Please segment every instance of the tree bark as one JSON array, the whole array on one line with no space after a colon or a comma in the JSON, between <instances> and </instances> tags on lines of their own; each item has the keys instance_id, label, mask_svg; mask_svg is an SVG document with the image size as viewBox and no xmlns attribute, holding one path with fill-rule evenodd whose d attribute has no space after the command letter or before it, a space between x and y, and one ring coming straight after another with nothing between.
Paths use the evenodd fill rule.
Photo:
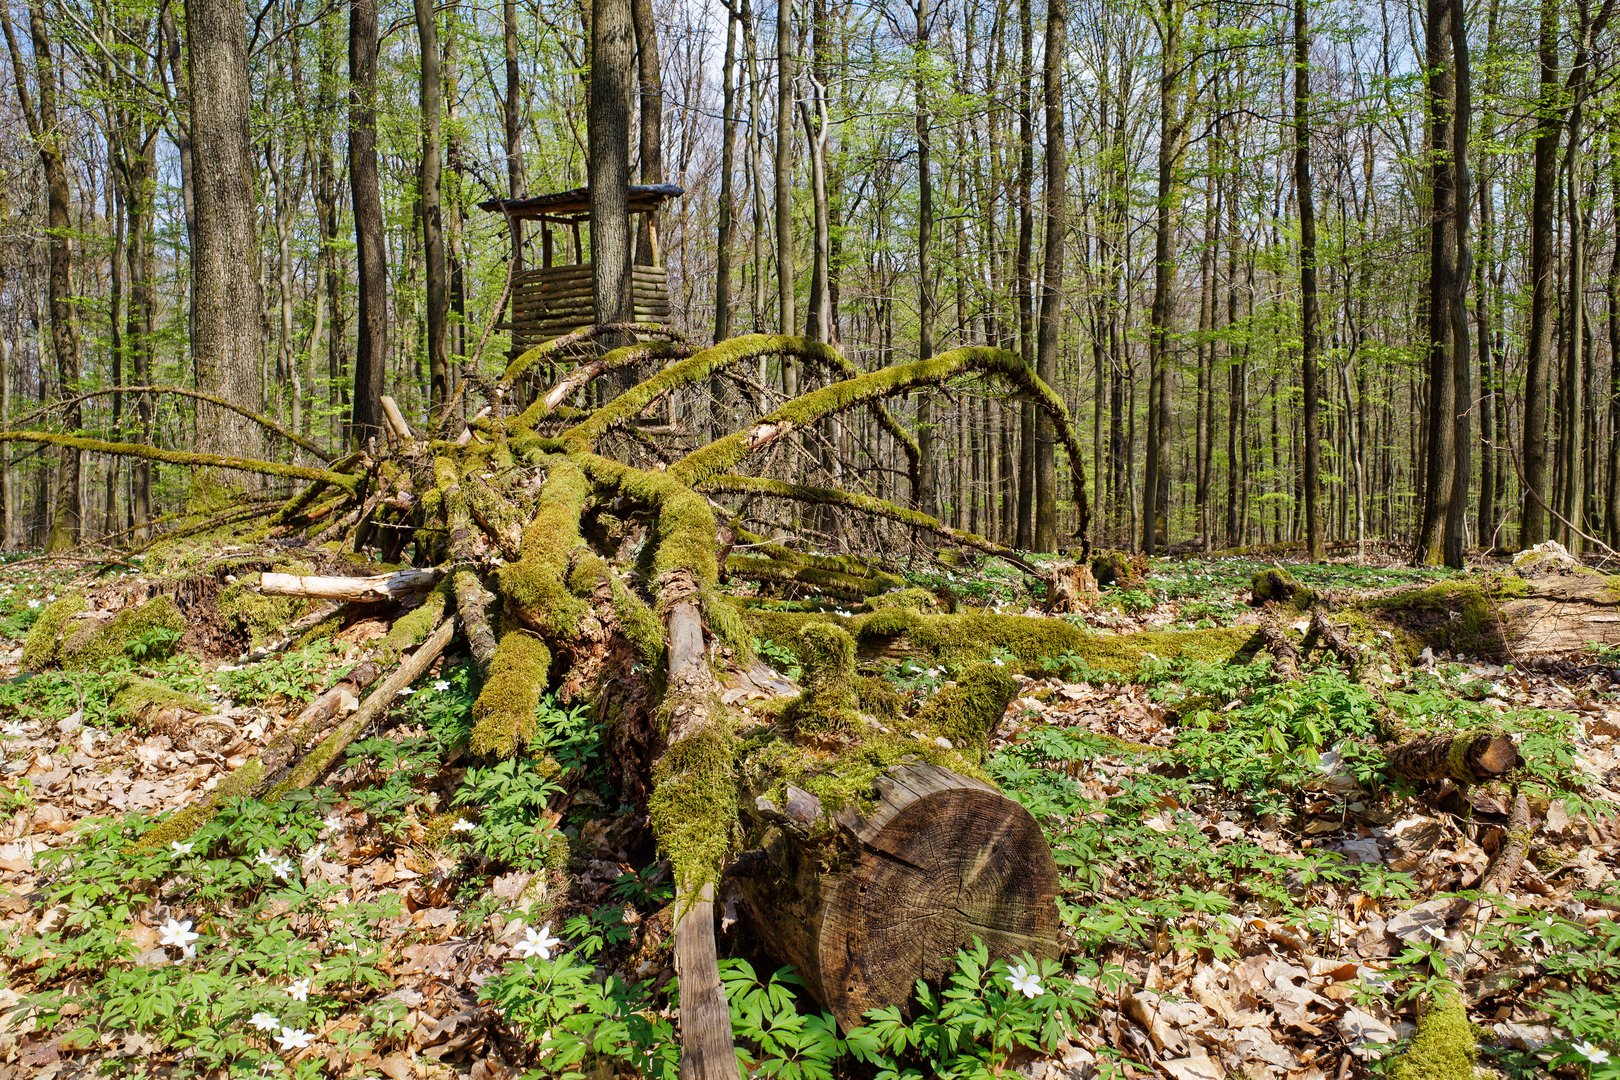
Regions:
<instances>
[{"instance_id":1,"label":"tree bark","mask_svg":"<svg viewBox=\"0 0 1620 1080\"><path fill-rule=\"evenodd\" d=\"M384 422L382 407L388 350L388 307L386 254L377 150L376 103L377 84L378 0L350 0L349 41L349 160L357 261L357 342L349 426L349 445L363 449L368 439L381 436Z\"/></svg>"},{"instance_id":2,"label":"tree bark","mask_svg":"<svg viewBox=\"0 0 1620 1080\"><path fill-rule=\"evenodd\" d=\"M249 330L259 325L260 310L249 116L249 86L246 26L242 4L230 0L196 0L185 7L191 140L195 172L196 232L192 255L193 361L198 387L253 411L260 411L257 336ZM197 407L197 450L229 457L253 455L260 442L259 428L239 414L200 402ZM226 482L203 471L193 477L192 498L207 504L217 498L210 489Z\"/></svg>"},{"instance_id":3,"label":"tree bark","mask_svg":"<svg viewBox=\"0 0 1620 1080\"><path fill-rule=\"evenodd\" d=\"M1062 299L1067 218L1066 167L1062 87L1063 64L1066 51L1066 12L1063 0L1049 0L1043 70L1043 89L1046 134L1044 207L1046 227L1037 347L1036 374L1049 386L1056 388L1059 341L1062 322ZM1056 551L1058 527L1055 449L1055 429L1050 417L1043 413L1036 417L1034 447L1035 492L1033 541L1035 550ZM1078 508L1084 522L1085 506Z\"/></svg>"},{"instance_id":4,"label":"tree bark","mask_svg":"<svg viewBox=\"0 0 1620 1080\"><path fill-rule=\"evenodd\" d=\"M55 357L59 393L65 397L75 394L80 374L81 344L73 294L71 193L61 141L62 133L57 105L57 74L42 0L30 0L28 7L30 35L36 76L36 102L29 93L27 73L8 10L0 11L0 18L13 66L19 103L46 179L47 239L47 290L50 313L50 340ZM72 448L64 448L60 451L51 527L45 542L46 551L59 551L76 545L82 534L81 454ZM63 414L63 424L70 430L78 429L82 421L79 406L73 403Z\"/></svg>"},{"instance_id":5,"label":"tree bark","mask_svg":"<svg viewBox=\"0 0 1620 1080\"><path fill-rule=\"evenodd\" d=\"M436 425L449 401L449 368L447 348L447 325L449 306L449 284L443 228L442 170L443 120L442 57L433 0L413 0L420 52L420 103L422 115L422 154L419 197L424 253L426 305L425 322L429 378L429 412Z\"/></svg>"},{"instance_id":6,"label":"tree bark","mask_svg":"<svg viewBox=\"0 0 1620 1080\"><path fill-rule=\"evenodd\" d=\"M916 34L914 56L915 131L917 142L918 179L917 252L918 258L918 359L927 359L933 356L936 302L932 249L934 225L933 184L931 157L931 121L928 110L929 90L929 0L916 0ZM913 507L926 514L937 516L937 480L934 413L931 393L924 393L917 401L917 430L921 461L920 484L913 498Z\"/></svg>"},{"instance_id":7,"label":"tree bark","mask_svg":"<svg viewBox=\"0 0 1620 1080\"><path fill-rule=\"evenodd\" d=\"M1559 0L1541 0L1538 55L1540 89L1533 140L1533 177L1530 214L1530 306L1525 375L1525 407L1522 440L1525 491L1520 510L1519 547L1526 550L1548 538L1547 427L1547 383L1552 350L1552 305L1555 297L1553 215L1556 192L1557 151L1560 126L1560 97L1558 79Z\"/></svg>"},{"instance_id":8,"label":"tree bark","mask_svg":"<svg viewBox=\"0 0 1620 1080\"><path fill-rule=\"evenodd\" d=\"M628 208L631 91L634 84L635 38L631 0L605 0L592 6L588 128L591 229L592 291L598 325L629 322L633 316L631 285L631 239L629 235ZM604 351L617 343L617 339L600 343Z\"/></svg>"},{"instance_id":9,"label":"tree bark","mask_svg":"<svg viewBox=\"0 0 1620 1080\"><path fill-rule=\"evenodd\" d=\"M716 242L715 316L713 339L717 343L730 337L732 332L731 293L732 223L734 211L734 181L737 120L735 116L738 78L736 70L737 14L727 0L726 41L721 77L722 85L721 150Z\"/></svg>"},{"instance_id":10,"label":"tree bark","mask_svg":"<svg viewBox=\"0 0 1620 1080\"><path fill-rule=\"evenodd\" d=\"M1307 20L1308 0L1294 0L1294 133L1295 183L1301 235L1300 266L1302 338L1301 346L1304 439L1305 445L1303 473L1306 549L1310 561L1320 561L1324 553L1324 539L1322 534L1318 360L1320 345L1320 312L1317 283L1316 215L1311 176L1310 149L1311 126L1310 57L1311 40Z\"/></svg>"}]
</instances>

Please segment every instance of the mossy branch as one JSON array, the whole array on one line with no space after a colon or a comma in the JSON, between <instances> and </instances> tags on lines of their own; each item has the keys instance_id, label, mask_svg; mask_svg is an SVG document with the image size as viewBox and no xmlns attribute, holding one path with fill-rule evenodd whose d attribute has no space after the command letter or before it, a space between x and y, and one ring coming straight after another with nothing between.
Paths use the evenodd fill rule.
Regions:
<instances>
[{"instance_id":1,"label":"mossy branch","mask_svg":"<svg viewBox=\"0 0 1620 1080\"><path fill-rule=\"evenodd\" d=\"M518 415L507 422L508 430L531 428L552 413L570 397L606 373L652 360L683 358L690 355L691 349L671 342L653 341L637 343L617 349L575 367Z\"/></svg>"},{"instance_id":2,"label":"mossy branch","mask_svg":"<svg viewBox=\"0 0 1620 1080\"><path fill-rule=\"evenodd\" d=\"M213 468L329 483L353 493L358 487L362 477L312 467L203 453L176 451L134 443L112 442L90 437L35 430L0 431L0 442L33 442L110 455L132 457L172 464L204 468Z\"/></svg>"},{"instance_id":3,"label":"mossy branch","mask_svg":"<svg viewBox=\"0 0 1620 1080\"><path fill-rule=\"evenodd\" d=\"M696 487L737 466L749 456L792 432L862 404L879 401L918 389L940 386L961 375L976 374L1002 381L1049 415L1069 457L1081 537L1088 535L1090 511L1085 485L1084 455L1062 399L1030 370L1021 358L1010 351L986 347L965 347L925 360L894 365L814 390L786 403L744 431L724 437L690 453L669 469L672 476ZM575 430L588 429L589 421Z\"/></svg>"},{"instance_id":4,"label":"mossy branch","mask_svg":"<svg viewBox=\"0 0 1620 1080\"><path fill-rule=\"evenodd\" d=\"M872 496L830 488L799 485L769 478L734 475L710 477L701 486L703 490L718 493L775 498L818 505L834 506L887 519L930 532L954 544L998 557L1036 578L1042 578L1040 571L1017 551L975 533L954 528L927 514Z\"/></svg>"},{"instance_id":5,"label":"mossy branch","mask_svg":"<svg viewBox=\"0 0 1620 1080\"><path fill-rule=\"evenodd\" d=\"M690 347L688 340L679 331L663 324L627 322L595 325L579 329L533 346L512 360L498 381L497 388L503 391L509 389L539 363L572 347L608 335L633 334L645 337L655 337Z\"/></svg>"},{"instance_id":6,"label":"mossy branch","mask_svg":"<svg viewBox=\"0 0 1620 1080\"><path fill-rule=\"evenodd\" d=\"M285 427L273 419L216 395L203 391L184 387L148 385L129 386L125 385L88 391L72 397L50 402L13 419L13 424L25 424L41 416L97 398L121 394L146 394L179 396L202 401L246 418L314 456L323 462L330 462L334 456L332 451Z\"/></svg>"},{"instance_id":7,"label":"mossy branch","mask_svg":"<svg viewBox=\"0 0 1620 1080\"><path fill-rule=\"evenodd\" d=\"M677 389L701 382L730 367L769 356L790 356L847 378L859 376L860 370L832 346L803 337L757 334L734 338L712 346L668 367L622 394L563 434L562 439L576 450L589 450L609 431L633 421L660 398ZM895 439L906 456L912 481L915 485L920 469L920 450L916 440L879 401L876 408L879 425Z\"/></svg>"}]
</instances>

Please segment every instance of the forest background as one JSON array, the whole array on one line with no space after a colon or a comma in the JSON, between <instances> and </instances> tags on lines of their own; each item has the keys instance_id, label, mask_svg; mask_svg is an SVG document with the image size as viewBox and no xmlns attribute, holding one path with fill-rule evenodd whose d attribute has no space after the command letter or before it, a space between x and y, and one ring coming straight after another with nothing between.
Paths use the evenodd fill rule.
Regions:
<instances>
[{"instance_id":1,"label":"forest background","mask_svg":"<svg viewBox=\"0 0 1620 1080\"><path fill-rule=\"evenodd\" d=\"M634 88L624 129L634 178L683 187L661 223L676 327L694 340L779 330L833 341L863 369L971 343L1017 349L1059 391L1089 442L1088 491L1096 543L1152 550L1389 541L1429 562L1556 537L1575 549L1620 541L1620 159L1609 0L1246 3L971 0L702 5L635 0L616 63ZM591 8L576 3L416 4L115 0L7 0L0 109L0 417L13 428L49 401L56 430L185 450L260 453L265 435L195 399L120 388L188 385L269 415L314 441L362 445L388 392L419 422L504 362L509 230L479 201L569 188L587 181ZM1007 543L1052 551L1081 523L1066 470L1033 410L966 387L949 404L902 407L927 461L916 491L878 432L837 428L868 451L861 485ZM24 548L129 534L187 506L189 470L78 449L0 441L0 540ZM793 389L793 364L774 359L757 373L760 396ZM689 398L676 403L677 423L726 404Z\"/></svg>"}]
</instances>

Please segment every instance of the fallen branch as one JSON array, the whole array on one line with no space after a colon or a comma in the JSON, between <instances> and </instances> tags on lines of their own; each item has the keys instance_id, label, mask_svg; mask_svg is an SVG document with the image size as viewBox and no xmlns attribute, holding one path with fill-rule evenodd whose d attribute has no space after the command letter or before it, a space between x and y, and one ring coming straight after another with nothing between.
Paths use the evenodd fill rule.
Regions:
<instances>
[{"instance_id":1,"label":"fallen branch","mask_svg":"<svg viewBox=\"0 0 1620 1080\"><path fill-rule=\"evenodd\" d=\"M1505 896L1523 867L1534 831L1530 817L1527 796L1521 792L1514 799L1502 847L1480 881L1476 898L1470 901L1456 920L1441 948L1455 976L1462 977L1478 958L1469 961L1468 950L1495 912L1497 897Z\"/></svg>"},{"instance_id":2,"label":"fallen branch","mask_svg":"<svg viewBox=\"0 0 1620 1080\"><path fill-rule=\"evenodd\" d=\"M261 574L258 591L264 595L345 601L363 603L399 601L426 592L439 580L440 572L435 569L407 569L391 573L362 577L305 575L271 572Z\"/></svg>"},{"instance_id":3,"label":"fallen branch","mask_svg":"<svg viewBox=\"0 0 1620 1080\"><path fill-rule=\"evenodd\" d=\"M0 442L35 442L97 453L138 458L166 463L203 468L214 468L313 481L323 481L351 492L355 491L360 482L360 477L326 469L247 458L239 458L205 453L175 451L142 444L113 442L89 437L34 430L0 431Z\"/></svg>"},{"instance_id":4,"label":"fallen branch","mask_svg":"<svg viewBox=\"0 0 1620 1080\"><path fill-rule=\"evenodd\" d=\"M1511 739L1506 736L1490 733L1427 736L1411 740L1395 747L1387 754L1392 771L1405 779L1420 783L1435 782L1448 779L1463 785L1473 785L1502 777L1513 770L1519 762L1517 750Z\"/></svg>"}]
</instances>

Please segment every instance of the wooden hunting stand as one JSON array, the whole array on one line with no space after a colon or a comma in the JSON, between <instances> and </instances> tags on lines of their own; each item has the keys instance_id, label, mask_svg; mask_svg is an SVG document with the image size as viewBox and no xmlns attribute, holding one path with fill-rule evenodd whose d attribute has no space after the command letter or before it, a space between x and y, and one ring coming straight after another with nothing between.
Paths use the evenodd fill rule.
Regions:
<instances>
[{"instance_id":1,"label":"wooden hunting stand","mask_svg":"<svg viewBox=\"0 0 1620 1080\"><path fill-rule=\"evenodd\" d=\"M593 265L586 258L582 227L590 221L590 188L581 187L557 193L513 199L492 199L479 204L481 210L504 213L510 225L513 243L512 292L505 327L511 333L514 356L533 346L598 322L593 295ZM683 189L674 184L632 185L628 190L629 214L642 216L650 261L632 267L632 290L635 321L667 323L671 315L666 269L662 265L656 215L667 200L683 195ZM527 222L539 223L540 267L525 267L526 229ZM632 236L639 234L633 224Z\"/></svg>"}]
</instances>

